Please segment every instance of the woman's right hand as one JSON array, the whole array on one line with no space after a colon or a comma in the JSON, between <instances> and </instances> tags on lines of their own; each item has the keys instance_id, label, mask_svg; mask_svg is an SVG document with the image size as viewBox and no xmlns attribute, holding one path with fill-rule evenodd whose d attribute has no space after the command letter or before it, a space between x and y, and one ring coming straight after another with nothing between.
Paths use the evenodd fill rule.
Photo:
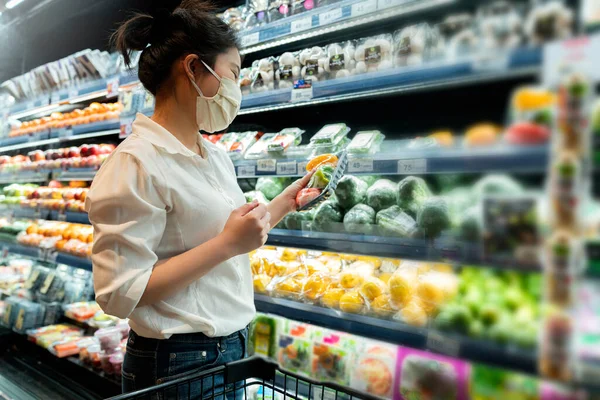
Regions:
<instances>
[{"instance_id":1,"label":"woman's right hand","mask_svg":"<svg viewBox=\"0 0 600 400\"><path fill-rule=\"evenodd\" d=\"M227 221L222 234L225 241L231 248L235 255L244 254L256 249L265 244L270 230L270 214L267 210L266 206L255 201L244 205L234 210Z\"/></svg>"}]
</instances>

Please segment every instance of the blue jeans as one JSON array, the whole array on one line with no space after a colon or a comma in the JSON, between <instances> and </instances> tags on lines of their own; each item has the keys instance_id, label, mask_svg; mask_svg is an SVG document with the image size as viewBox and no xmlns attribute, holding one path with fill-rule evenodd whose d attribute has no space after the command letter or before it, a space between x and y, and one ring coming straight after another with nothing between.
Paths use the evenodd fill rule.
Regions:
<instances>
[{"instance_id":1,"label":"blue jeans","mask_svg":"<svg viewBox=\"0 0 600 400\"><path fill-rule=\"evenodd\" d=\"M122 369L122 388L124 393L129 393L156 385L173 381L180 378L191 377L199 372L208 370L244 358L246 354L246 347L248 328L226 337L210 338L201 333L174 335L165 340L151 339L138 336L134 331L130 331L125 358ZM202 379L193 379L140 398L165 400L178 399L194 399L213 398L217 400L223 400L223 393L225 388L227 400L244 400L243 382L237 383L235 392L232 386L224 387L223 373L217 373Z\"/></svg>"}]
</instances>

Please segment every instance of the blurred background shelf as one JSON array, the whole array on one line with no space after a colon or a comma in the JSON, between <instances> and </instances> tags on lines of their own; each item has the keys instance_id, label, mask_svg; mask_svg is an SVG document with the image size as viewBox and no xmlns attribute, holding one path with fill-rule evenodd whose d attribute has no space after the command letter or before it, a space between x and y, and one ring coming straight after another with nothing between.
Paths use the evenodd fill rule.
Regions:
<instances>
[{"instance_id":1,"label":"blurred background shelf","mask_svg":"<svg viewBox=\"0 0 600 400\"><path fill-rule=\"evenodd\" d=\"M531 374L537 374L537 357L535 351L514 346L505 346L481 340L477 340L455 335L442 333L424 328L416 328L397 321L386 320L362 315L350 314L309 304L297 302L290 300L255 294L255 304L258 311L277 315L318 325L331 329L338 330L370 338L413 348L426 350L467 360L520 371Z\"/></svg>"}]
</instances>

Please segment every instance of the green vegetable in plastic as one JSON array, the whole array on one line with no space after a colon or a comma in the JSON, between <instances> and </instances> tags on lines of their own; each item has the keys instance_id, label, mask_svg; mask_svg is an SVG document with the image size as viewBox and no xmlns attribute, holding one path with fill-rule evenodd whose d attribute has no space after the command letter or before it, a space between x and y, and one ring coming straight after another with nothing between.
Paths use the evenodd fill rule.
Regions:
<instances>
[{"instance_id":1,"label":"green vegetable in plastic","mask_svg":"<svg viewBox=\"0 0 600 400\"><path fill-rule=\"evenodd\" d=\"M252 191L244 193L247 202L249 203L255 200L262 204L268 204L269 202L261 191Z\"/></svg>"},{"instance_id":2,"label":"green vegetable in plastic","mask_svg":"<svg viewBox=\"0 0 600 400\"><path fill-rule=\"evenodd\" d=\"M460 224L460 237L465 240L470 241L477 241L481 239L483 228L483 222L482 209L480 205L476 205L466 210L462 216Z\"/></svg>"},{"instance_id":3,"label":"green vegetable in plastic","mask_svg":"<svg viewBox=\"0 0 600 400\"><path fill-rule=\"evenodd\" d=\"M368 184L362 180L352 175L344 175L339 181L335 193L339 205L344 209L349 210L359 203L363 202L366 197L368 186Z\"/></svg>"},{"instance_id":4,"label":"green vegetable in plastic","mask_svg":"<svg viewBox=\"0 0 600 400\"><path fill-rule=\"evenodd\" d=\"M376 211L379 211L390 207L396 205L397 199L397 184L387 179L381 179L374 183L367 191L367 196L366 203Z\"/></svg>"},{"instance_id":5,"label":"green vegetable in plastic","mask_svg":"<svg viewBox=\"0 0 600 400\"><path fill-rule=\"evenodd\" d=\"M313 219L315 211L315 208L310 210L301 212L294 212L290 213L286 216L285 223L286 228L290 230L307 230L310 223Z\"/></svg>"},{"instance_id":6,"label":"green vegetable in plastic","mask_svg":"<svg viewBox=\"0 0 600 400\"><path fill-rule=\"evenodd\" d=\"M313 228L319 231L337 231L339 226L338 224L342 222L343 216L341 209L335 201L327 200L320 204L318 208L316 209L313 221Z\"/></svg>"},{"instance_id":7,"label":"green vegetable in plastic","mask_svg":"<svg viewBox=\"0 0 600 400\"><path fill-rule=\"evenodd\" d=\"M427 238L432 239L438 237L440 233L450 227L450 220L448 206L445 200L440 197L430 197L424 201L418 214L417 219L418 224L425 234Z\"/></svg>"},{"instance_id":8,"label":"green vegetable in plastic","mask_svg":"<svg viewBox=\"0 0 600 400\"><path fill-rule=\"evenodd\" d=\"M372 232L375 221L376 213L372 208L364 204L357 204L347 212L343 220L346 232L370 234Z\"/></svg>"},{"instance_id":9,"label":"green vegetable in plastic","mask_svg":"<svg viewBox=\"0 0 600 400\"><path fill-rule=\"evenodd\" d=\"M334 173L334 168L330 165L323 165L319 167L312 176L308 185L309 188L315 188L324 189L329 183L332 177L333 171Z\"/></svg>"},{"instance_id":10,"label":"green vegetable in plastic","mask_svg":"<svg viewBox=\"0 0 600 400\"><path fill-rule=\"evenodd\" d=\"M256 190L262 192L267 199L271 200L281 193L285 188L286 179L281 178L261 177L257 179Z\"/></svg>"},{"instance_id":11,"label":"green vegetable in plastic","mask_svg":"<svg viewBox=\"0 0 600 400\"><path fill-rule=\"evenodd\" d=\"M367 183L368 187L370 187L376 182L381 179L380 176L372 175L363 175L359 176L359 179Z\"/></svg>"},{"instance_id":12,"label":"green vegetable in plastic","mask_svg":"<svg viewBox=\"0 0 600 400\"><path fill-rule=\"evenodd\" d=\"M487 175L474 184L474 194L479 199L487 195L513 195L521 193L523 190L522 186L516 181L507 175L493 174L495 175Z\"/></svg>"},{"instance_id":13,"label":"green vegetable in plastic","mask_svg":"<svg viewBox=\"0 0 600 400\"><path fill-rule=\"evenodd\" d=\"M397 203L403 210L414 218L416 218L418 211L425 200L431 196L431 192L427 184L422 178L410 176L401 180L398 185L398 196Z\"/></svg>"},{"instance_id":14,"label":"green vegetable in plastic","mask_svg":"<svg viewBox=\"0 0 600 400\"><path fill-rule=\"evenodd\" d=\"M417 229L417 225L414 219L406 213L398 206L395 205L377 213L376 218L376 222L383 234L401 237L411 237Z\"/></svg>"}]
</instances>

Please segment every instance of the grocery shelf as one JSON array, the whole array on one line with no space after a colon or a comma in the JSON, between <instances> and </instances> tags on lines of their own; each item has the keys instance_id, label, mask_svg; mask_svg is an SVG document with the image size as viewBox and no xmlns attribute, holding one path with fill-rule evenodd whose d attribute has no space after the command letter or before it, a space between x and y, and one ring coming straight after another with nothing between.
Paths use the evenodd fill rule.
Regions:
<instances>
[{"instance_id":1,"label":"grocery shelf","mask_svg":"<svg viewBox=\"0 0 600 400\"><path fill-rule=\"evenodd\" d=\"M406 16L417 12L436 8L454 3L458 0L347 0L326 6L322 6L312 10L271 23L240 32L241 54L248 54L291 43L327 34L346 30L366 25L385 21L395 17Z\"/></svg>"},{"instance_id":2,"label":"grocery shelf","mask_svg":"<svg viewBox=\"0 0 600 400\"><path fill-rule=\"evenodd\" d=\"M0 239L0 245L4 251L15 254L36 259L39 261L63 264L73 267L91 271L92 269L92 264L90 259L79 257L73 255L52 250L46 251L43 249L37 247L27 246L21 244Z\"/></svg>"},{"instance_id":3,"label":"grocery shelf","mask_svg":"<svg viewBox=\"0 0 600 400\"><path fill-rule=\"evenodd\" d=\"M82 125L71 129L53 130L45 134L37 134L33 136L24 136L0 140L0 153L30 148L39 148L42 146L61 143L76 140L80 140L105 136L109 136L119 134L120 130L120 125L118 121L111 121L110 123Z\"/></svg>"},{"instance_id":4,"label":"grocery shelf","mask_svg":"<svg viewBox=\"0 0 600 400\"><path fill-rule=\"evenodd\" d=\"M52 170L52 179L62 181L69 181L73 180L84 181L92 181L95 175L99 168L71 168L64 170Z\"/></svg>"},{"instance_id":5,"label":"grocery shelf","mask_svg":"<svg viewBox=\"0 0 600 400\"><path fill-rule=\"evenodd\" d=\"M412 140L386 140L382 146L380 151L372 155L349 155L348 173L359 175L363 174L390 175L460 173L503 172L507 173L524 172L545 172L547 167L548 145L519 146L504 144L478 148L470 148L459 144L455 147L440 147L424 149L411 148ZM269 160L244 160L235 162L237 178L249 178L257 176L299 176L304 174L307 159L289 159L284 158Z\"/></svg>"},{"instance_id":6,"label":"grocery shelf","mask_svg":"<svg viewBox=\"0 0 600 400\"><path fill-rule=\"evenodd\" d=\"M88 214L84 212L70 212L72 211L61 212L53 210L49 212L49 219L54 220L60 220L72 223L90 224Z\"/></svg>"},{"instance_id":7,"label":"grocery shelf","mask_svg":"<svg viewBox=\"0 0 600 400\"><path fill-rule=\"evenodd\" d=\"M470 361L477 362L532 374L537 374L537 352L515 346L505 346L481 340L472 339L462 336L409 326L398 321L391 321L362 315L350 314L309 304L257 294L255 294L255 304L258 311L279 315L284 317L307 322L331 329L343 331L357 335L413 348L426 350Z\"/></svg>"},{"instance_id":8,"label":"grocery shelf","mask_svg":"<svg viewBox=\"0 0 600 400\"><path fill-rule=\"evenodd\" d=\"M0 173L0 184L23 183L31 183L44 182L48 181L49 176L48 171L21 171L13 173Z\"/></svg>"},{"instance_id":9,"label":"grocery shelf","mask_svg":"<svg viewBox=\"0 0 600 400\"><path fill-rule=\"evenodd\" d=\"M292 102L292 89L281 89L244 95L239 115L243 115L294 107L349 100L440 87L527 76L532 76L539 72L541 62L542 52L540 48L524 47L505 53L491 55L475 55L457 60L449 60L441 62L434 62L412 67L395 68L387 70L349 76L344 78L314 82L312 86L312 99L301 102Z\"/></svg>"}]
</instances>

